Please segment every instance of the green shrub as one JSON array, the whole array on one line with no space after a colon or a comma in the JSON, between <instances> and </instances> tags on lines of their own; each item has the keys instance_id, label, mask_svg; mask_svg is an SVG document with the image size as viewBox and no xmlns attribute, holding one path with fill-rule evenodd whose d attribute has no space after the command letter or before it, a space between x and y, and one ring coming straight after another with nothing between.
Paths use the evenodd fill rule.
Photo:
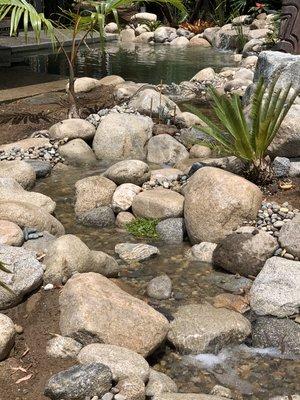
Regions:
<instances>
[{"instance_id":1,"label":"green shrub","mask_svg":"<svg viewBox=\"0 0 300 400\"><path fill-rule=\"evenodd\" d=\"M126 228L128 232L137 237L144 238L158 238L158 235L156 231L156 227L159 221L155 219L145 218L138 218L126 224Z\"/></svg>"}]
</instances>

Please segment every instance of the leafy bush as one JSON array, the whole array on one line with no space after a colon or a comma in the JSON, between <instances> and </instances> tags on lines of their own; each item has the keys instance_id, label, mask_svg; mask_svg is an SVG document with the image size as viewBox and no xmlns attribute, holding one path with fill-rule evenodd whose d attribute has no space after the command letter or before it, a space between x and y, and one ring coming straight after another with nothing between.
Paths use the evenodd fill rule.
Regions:
<instances>
[{"instance_id":1,"label":"leafy bush","mask_svg":"<svg viewBox=\"0 0 300 400\"><path fill-rule=\"evenodd\" d=\"M198 115L206 125L200 129L212 137L213 137L219 146L228 154L236 156L249 164L250 178L258 182L265 183L273 178L269 160L266 156L267 149L275 137L280 127L283 120L300 92L300 88L291 94L292 84L290 84L284 89L275 88L279 78L279 72L268 87L263 78L259 80L251 101L251 112L249 122L242 107L241 101L239 96L235 94L229 98L224 95L220 95L212 86L209 91L214 104L213 109L218 121L217 124L193 107L189 107L191 111Z\"/></svg>"},{"instance_id":2,"label":"leafy bush","mask_svg":"<svg viewBox=\"0 0 300 400\"><path fill-rule=\"evenodd\" d=\"M144 238L158 238L158 235L156 231L156 227L159 221L155 219L145 218L138 218L126 224L126 228L128 232L137 237Z\"/></svg>"}]
</instances>

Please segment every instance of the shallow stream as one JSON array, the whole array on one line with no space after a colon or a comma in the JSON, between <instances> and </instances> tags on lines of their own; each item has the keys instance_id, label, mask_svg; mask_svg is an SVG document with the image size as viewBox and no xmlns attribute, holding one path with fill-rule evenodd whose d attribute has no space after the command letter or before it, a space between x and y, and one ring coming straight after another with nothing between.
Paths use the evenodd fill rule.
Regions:
<instances>
[{"instance_id":1,"label":"shallow stream","mask_svg":"<svg viewBox=\"0 0 300 400\"><path fill-rule=\"evenodd\" d=\"M300 365L299 360L287 360L282 358L279 352L272 349L255 349L243 345L222 350L218 355L180 356L174 349L167 347L166 351L158 351L151 358L151 364L175 379L181 392L208 393L214 385L218 383L232 389L235 394L235 399L268 399L273 396L294 394L300 391ZM213 270L210 265L198 262L188 261L185 257L185 253L190 247L189 243L173 246L163 244L158 241L146 240L157 246L161 252L159 256L143 263L133 269L125 267L120 276L120 280L128 292L147 301L170 319L172 319L172 312L180 305L204 301L210 301L214 296L234 287L238 288L242 283L241 279L237 279L232 275ZM92 250L100 250L115 256L114 248L117 243L129 241L137 243L137 239L125 232L115 229L98 229L78 225L75 220L74 207L74 185L76 181L87 176L98 174L104 170L106 166L90 169L66 168L54 171L51 176L38 182L35 190L44 193L57 202L56 216L64 225L67 233L78 235ZM165 273L172 279L174 296L170 299L165 301L150 301L145 295L145 286L152 278Z\"/></svg>"}]
</instances>

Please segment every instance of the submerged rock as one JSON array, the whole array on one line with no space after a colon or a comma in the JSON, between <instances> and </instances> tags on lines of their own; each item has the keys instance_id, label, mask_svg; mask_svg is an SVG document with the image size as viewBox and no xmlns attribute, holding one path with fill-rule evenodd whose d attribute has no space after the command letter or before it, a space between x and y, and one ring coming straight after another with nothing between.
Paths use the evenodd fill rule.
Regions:
<instances>
[{"instance_id":1,"label":"submerged rock","mask_svg":"<svg viewBox=\"0 0 300 400\"><path fill-rule=\"evenodd\" d=\"M128 243L120 243L122 244L117 244L115 247L115 251L122 260L128 262L132 262L143 261L148 259L154 256L159 254L159 251L157 247L145 244L139 243L140 244Z\"/></svg>"},{"instance_id":2,"label":"submerged rock","mask_svg":"<svg viewBox=\"0 0 300 400\"><path fill-rule=\"evenodd\" d=\"M28 294L39 287L42 283L43 275L43 269L42 265L35 257L35 253L24 249L10 246L0 245L1 260L10 273L0 271L0 281L7 285L10 290L0 290L0 309L4 309L12 307L20 303L26 294Z\"/></svg>"},{"instance_id":3,"label":"submerged rock","mask_svg":"<svg viewBox=\"0 0 300 400\"><path fill-rule=\"evenodd\" d=\"M293 261L278 257L273 257L267 260L263 268L256 278L250 291L250 304L253 311L259 315L271 315L281 318L299 313L300 301L300 293L299 289L300 285L300 261Z\"/></svg>"},{"instance_id":4,"label":"submerged rock","mask_svg":"<svg viewBox=\"0 0 300 400\"><path fill-rule=\"evenodd\" d=\"M170 324L170 330L168 334L168 338L178 351L184 354L212 353L216 353L225 346L229 344L234 344L243 342L251 332L251 324L247 319L238 313L230 310L216 308L207 303L202 304L192 304L179 307L174 315L174 319Z\"/></svg>"},{"instance_id":5,"label":"submerged rock","mask_svg":"<svg viewBox=\"0 0 300 400\"><path fill-rule=\"evenodd\" d=\"M79 352L78 359L81 364L87 364L96 362L104 364L111 370L114 382L125 378L137 376L144 382L148 380L150 371L149 363L140 355L133 351L126 348L113 345L95 343L86 346Z\"/></svg>"},{"instance_id":6,"label":"submerged rock","mask_svg":"<svg viewBox=\"0 0 300 400\"><path fill-rule=\"evenodd\" d=\"M205 167L198 170L189 180L185 189L185 203L184 212L186 225L188 234L192 243L209 242L218 243L246 220L251 220L255 219L260 208L262 200L262 193L258 187L245 179L226 171L217 168L209 167Z\"/></svg>"},{"instance_id":7,"label":"submerged rock","mask_svg":"<svg viewBox=\"0 0 300 400\"><path fill-rule=\"evenodd\" d=\"M77 275L71 278L64 287L60 296L60 328L63 335L72 337L84 344L96 341L128 348L144 356L151 354L165 339L169 326L168 322L164 316L156 311L144 302L129 295L112 282L99 274L91 273Z\"/></svg>"},{"instance_id":8,"label":"submerged rock","mask_svg":"<svg viewBox=\"0 0 300 400\"><path fill-rule=\"evenodd\" d=\"M76 365L51 377L46 386L44 394L52 400L84 400L86 397L101 396L108 392L112 385L112 375L110 369L105 365L98 363L92 363L85 365Z\"/></svg>"},{"instance_id":9,"label":"submerged rock","mask_svg":"<svg viewBox=\"0 0 300 400\"><path fill-rule=\"evenodd\" d=\"M98 207L86 212L82 213L79 215L77 217L78 222L84 225L89 226L94 226L100 228L112 227L115 223L115 215L111 207L109 206L101 206L103 207Z\"/></svg>"},{"instance_id":10,"label":"submerged rock","mask_svg":"<svg viewBox=\"0 0 300 400\"><path fill-rule=\"evenodd\" d=\"M16 333L14 324L12 320L7 316L3 314L0 314L0 361L4 360L9 354L11 350L14 345L15 339L15 335Z\"/></svg>"}]
</instances>

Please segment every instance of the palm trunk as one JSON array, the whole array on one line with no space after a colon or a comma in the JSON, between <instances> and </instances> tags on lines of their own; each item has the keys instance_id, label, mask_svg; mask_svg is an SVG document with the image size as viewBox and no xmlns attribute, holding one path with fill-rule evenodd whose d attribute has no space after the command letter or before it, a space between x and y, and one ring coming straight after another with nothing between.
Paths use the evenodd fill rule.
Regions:
<instances>
[{"instance_id":1,"label":"palm trunk","mask_svg":"<svg viewBox=\"0 0 300 400\"><path fill-rule=\"evenodd\" d=\"M260 184L266 184L271 183L274 179L274 172L272 168L270 156L267 156L256 160L255 159L249 169L249 179L254 182Z\"/></svg>"},{"instance_id":2,"label":"palm trunk","mask_svg":"<svg viewBox=\"0 0 300 400\"><path fill-rule=\"evenodd\" d=\"M76 96L75 89L75 77L74 70L73 66L70 65L69 78L69 89L68 93L69 97L69 105L70 105L68 113L68 118L80 118L78 109Z\"/></svg>"}]
</instances>

